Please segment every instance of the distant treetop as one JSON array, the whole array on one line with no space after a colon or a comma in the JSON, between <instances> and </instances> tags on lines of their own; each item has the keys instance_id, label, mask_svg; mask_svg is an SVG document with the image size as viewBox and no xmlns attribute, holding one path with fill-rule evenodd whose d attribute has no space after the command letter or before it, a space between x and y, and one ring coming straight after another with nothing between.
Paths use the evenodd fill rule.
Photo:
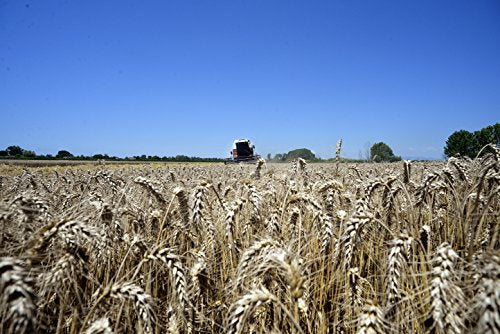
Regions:
<instances>
[{"instance_id":1,"label":"distant treetop","mask_svg":"<svg viewBox=\"0 0 500 334\"><path fill-rule=\"evenodd\" d=\"M280 162L291 161L298 158L301 158L305 160L312 161L318 161L319 159L312 151L306 148L302 148L298 149L292 150L287 153L281 153L275 154L274 158L270 159L270 154L268 154L268 160L270 160L276 162Z\"/></svg>"},{"instance_id":2,"label":"distant treetop","mask_svg":"<svg viewBox=\"0 0 500 334\"><path fill-rule=\"evenodd\" d=\"M456 131L449 136L444 147L444 153L446 157L450 157L458 155L461 156L466 156L470 158L474 158L479 154L489 153L490 149L486 148L482 150L486 145L491 144L498 146L500 146L500 123L496 123L496 124L485 127L472 133L466 130L462 130Z\"/></svg>"},{"instance_id":3,"label":"distant treetop","mask_svg":"<svg viewBox=\"0 0 500 334\"><path fill-rule=\"evenodd\" d=\"M56 158L60 159L71 158L73 157L73 153L72 155L69 151L64 150L60 150L60 152L59 150L56 156Z\"/></svg>"},{"instance_id":4,"label":"distant treetop","mask_svg":"<svg viewBox=\"0 0 500 334\"><path fill-rule=\"evenodd\" d=\"M382 142L380 142L373 145L370 150L370 157L372 161L379 162L389 162L400 161L402 157L396 156L395 156L391 148L386 144Z\"/></svg>"}]
</instances>

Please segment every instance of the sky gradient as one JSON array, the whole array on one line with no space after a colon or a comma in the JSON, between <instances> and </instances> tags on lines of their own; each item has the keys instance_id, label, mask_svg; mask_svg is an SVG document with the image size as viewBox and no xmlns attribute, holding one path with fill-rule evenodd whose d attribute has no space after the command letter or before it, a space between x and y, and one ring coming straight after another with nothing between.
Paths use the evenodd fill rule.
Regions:
<instances>
[{"instance_id":1,"label":"sky gradient","mask_svg":"<svg viewBox=\"0 0 500 334\"><path fill-rule=\"evenodd\" d=\"M452 132L462 129L473 131L500 121L500 4L499 0L401 1L236 1L126 1L36 1L0 0L0 114L2 121L0 149L15 144L40 154L54 154L63 148L77 155L103 153L119 156L148 155L170 156L180 154L205 157L227 157L233 140L237 138L251 138L261 156L307 147L325 159L334 156L337 139L343 138L343 156L357 158L364 153L369 143L386 142L398 156L442 158L445 141Z\"/></svg>"}]
</instances>

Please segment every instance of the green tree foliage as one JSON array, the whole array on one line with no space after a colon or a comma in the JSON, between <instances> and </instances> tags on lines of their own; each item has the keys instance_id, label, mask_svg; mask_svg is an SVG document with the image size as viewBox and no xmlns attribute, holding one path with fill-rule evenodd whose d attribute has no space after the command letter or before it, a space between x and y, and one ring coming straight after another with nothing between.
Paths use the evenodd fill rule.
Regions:
<instances>
[{"instance_id":1,"label":"green tree foliage","mask_svg":"<svg viewBox=\"0 0 500 334\"><path fill-rule=\"evenodd\" d=\"M318 159L317 158L314 153L310 150L305 148L300 148L302 149L297 149L290 151L286 154L285 159L286 161L290 161L299 158L306 160L314 161Z\"/></svg>"},{"instance_id":2,"label":"green tree foliage","mask_svg":"<svg viewBox=\"0 0 500 334\"><path fill-rule=\"evenodd\" d=\"M96 154L92 156L93 159L98 160L103 160L111 158L106 154Z\"/></svg>"},{"instance_id":3,"label":"green tree foliage","mask_svg":"<svg viewBox=\"0 0 500 334\"><path fill-rule=\"evenodd\" d=\"M497 145L495 146L500 146L500 123L496 123L495 125L491 125L474 132L475 142L474 140L476 155L487 145L491 143ZM482 152L483 153L491 152L492 151L487 149Z\"/></svg>"},{"instance_id":4,"label":"green tree foliage","mask_svg":"<svg viewBox=\"0 0 500 334\"><path fill-rule=\"evenodd\" d=\"M474 158L481 152L483 154L491 151L485 148L482 152L481 151L486 145L491 144L500 145L500 123L496 123L496 124L488 126L472 133L465 130L456 131L449 136L444 147L444 153L446 157L451 157L456 155L465 156L472 158Z\"/></svg>"},{"instance_id":5,"label":"green tree foliage","mask_svg":"<svg viewBox=\"0 0 500 334\"><path fill-rule=\"evenodd\" d=\"M0 150L0 155L1 157L14 158L34 158L36 157L36 153L34 151L30 150L26 150L16 145L15 145L7 147L5 150Z\"/></svg>"},{"instance_id":6,"label":"green tree foliage","mask_svg":"<svg viewBox=\"0 0 500 334\"><path fill-rule=\"evenodd\" d=\"M22 156L24 151L21 147L17 146L8 146L6 150L9 156L13 156L11 157L18 156Z\"/></svg>"},{"instance_id":7,"label":"green tree foliage","mask_svg":"<svg viewBox=\"0 0 500 334\"><path fill-rule=\"evenodd\" d=\"M304 148L300 148L302 149L297 149L290 151L287 153L279 153L275 154L273 158L269 161L278 162L288 162L298 158L301 158L310 161L317 161L321 160L317 157L315 155L311 150ZM268 154L268 158L270 158L270 154Z\"/></svg>"},{"instance_id":8,"label":"green tree foliage","mask_svg":"<svg viewBox=\"0 0 500 334\"><path fill-rule=\"evenodd\" d=\"M60 150L60 152L59 150L56 156L56 158L61 159L67 158L71 158L73 157L73 153L72 155L69 151L64 150Z\"/></svg>"},{"instance_id":9,"label":"green tree foliage","mask_svg":"<svg viewBox=\"0 0 500 334\"><path fill-rule=\"evenodd\" d=\"M373 145L370 150L370 157L372 161L379 162L389 162L400 161L402 157L396 156L395 156L391 148L386 144L382 142L380 142Z\"/></svg>"},{"instance_id":10,"label":"green tree foliage","mask_svg":"<svg viewBox=\"0 0 500 334\"><path fill-rule=\"evenodd\" d=\"M27 158L34 158L36 157L36 153L34 151L30 150L24 150L23 152L23 156Z\"/></svg>"},{"instance_id":11,"label":"green tree foliage","mask_svg":"<svg viewBox=\"0 0 500 334\"><path fill-rule=\"evenodd\" d=\"M456 155L474 157L477 145L475 142L474 134L468 131L464 130L459 130L450 135L447 140L444 152L447 157L455 156Z\"/></svg>"},{"instance_id":12,"label":"green tree foliage","mask_svg":"<svg viewBox=\"0 0 500 334\"><path fill-rule=\"evenodd\" d=\"M276 153L273 159L273 161L284 161L284 154L278 153L277 155Z\"/></svg>"}]
</instances>

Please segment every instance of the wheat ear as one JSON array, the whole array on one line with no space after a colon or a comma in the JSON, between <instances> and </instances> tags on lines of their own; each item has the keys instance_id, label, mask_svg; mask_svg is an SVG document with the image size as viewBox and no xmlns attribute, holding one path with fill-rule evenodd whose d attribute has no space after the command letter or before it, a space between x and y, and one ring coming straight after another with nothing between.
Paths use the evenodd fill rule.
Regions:
<instances>
[{"instance_id":1,"label":"wheat ear","mask_svg":"<svg viewBox=\"0 0 500 334\"><path fill-rule=\"evenodd\" d=\"M35 301L36 297L31 286L31 281L28 276L26 271L23 266L23 262L17 259L9 257L0 258L0 290L1 298L0 302L1 316L1 321L3 329L10 333L31 333L35 331L37 323L36 318L36 310Z\"/></svg>"}]
</instances>

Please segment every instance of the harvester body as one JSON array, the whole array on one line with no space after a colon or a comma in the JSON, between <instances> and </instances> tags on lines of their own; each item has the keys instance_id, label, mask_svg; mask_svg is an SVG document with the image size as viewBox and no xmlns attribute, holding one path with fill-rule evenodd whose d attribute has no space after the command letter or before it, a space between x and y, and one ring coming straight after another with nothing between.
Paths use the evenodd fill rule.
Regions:
<instances>
[{"instance_id":1,"label":"harvester body","mask_svg":"<svg viewBox=\"0 0 500 334\"><path fill-rule=\"evenodd\" d=\"M239 162L253 163L257 162L260 158L260 156L255 154L255 147L250 140L246 139L238 139L233 142L232 150L230 153L232 158L227 159L224 163L241 163Z\"/></svg>"}]
</instances>

